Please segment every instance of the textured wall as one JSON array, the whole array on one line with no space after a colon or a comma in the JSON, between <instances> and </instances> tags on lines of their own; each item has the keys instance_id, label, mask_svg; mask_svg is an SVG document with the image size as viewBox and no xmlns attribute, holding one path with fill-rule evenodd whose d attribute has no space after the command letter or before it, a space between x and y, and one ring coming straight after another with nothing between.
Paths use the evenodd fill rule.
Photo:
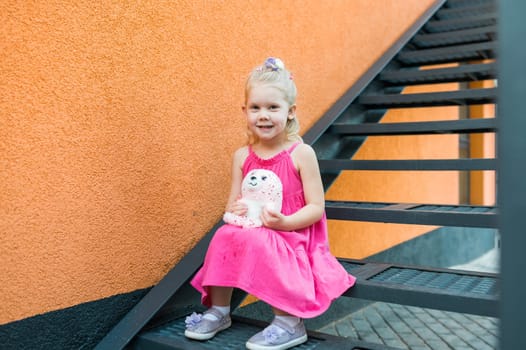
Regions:
<instances>
[{"instance_id":1,"label":"textured wall","mask_svg":"<svg viewBox=\"0 0 526 350\"><path fill-rule=\"evenodd\" d=\"M206 233L221 215L228 190L231 152L244 142L244 125L240 109L243 94L242 83L249 70L269 55L281 56L294 74L299 88L298 112L304 131L337 99L430 4L432 0L276 1L105 1L101 2L21 1L4 1L0 15L0 233L1 237L0 275L9 280L0 286L0 324L153 285Z\"/></svg>"}]
</instances>

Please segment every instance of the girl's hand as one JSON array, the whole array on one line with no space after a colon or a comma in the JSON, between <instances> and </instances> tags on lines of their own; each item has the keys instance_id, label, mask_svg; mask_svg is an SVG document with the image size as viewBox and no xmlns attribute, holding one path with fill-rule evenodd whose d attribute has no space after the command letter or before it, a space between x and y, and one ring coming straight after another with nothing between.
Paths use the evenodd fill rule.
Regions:
<instances>
[{"instance_id":1,"label":"girl's hand","mask_svg":"<svg viewBox=\"0 0 526 350\"><path fill-rule=\"evenodd\" d=\"M238 216L242 216L246 214L248 209L246 204L238 200L235 200L230 206L227 211L233 214Z\"/></svg>"},{"instance_id":2,"label":"girl's hand","mask_svg":"<svg viewBox=\"0 0 526 350\"><path fill-rule=\"evenodd\" d=\"M266 206L262 210L261 216L260 218L264 226L276 230L287 231L286 224L286 216Z\"/></svg>"}]
</instances>

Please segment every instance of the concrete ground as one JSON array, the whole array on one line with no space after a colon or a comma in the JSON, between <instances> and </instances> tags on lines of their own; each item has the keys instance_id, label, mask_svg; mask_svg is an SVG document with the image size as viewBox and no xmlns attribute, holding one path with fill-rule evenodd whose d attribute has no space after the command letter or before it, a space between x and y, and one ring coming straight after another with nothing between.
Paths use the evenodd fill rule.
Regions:
<instances>
[{"instance_id":1,"label":"concrete ground","mask_svg":"<svg viewBox=\"0 0 526 350\"><path fill-rule=\"evenodd\" d=\"M411 350L482 350L498 348L498 333L499 323L497 318L428 309L402 305L377 302L373 302L361 309L322 327L318 331L330 334L358 339L373 343L382 344L397 348ZM499 269L499 251L495 249L467 264L450 267L457 269L497 273Z\"/></svg>"}]
</instances>

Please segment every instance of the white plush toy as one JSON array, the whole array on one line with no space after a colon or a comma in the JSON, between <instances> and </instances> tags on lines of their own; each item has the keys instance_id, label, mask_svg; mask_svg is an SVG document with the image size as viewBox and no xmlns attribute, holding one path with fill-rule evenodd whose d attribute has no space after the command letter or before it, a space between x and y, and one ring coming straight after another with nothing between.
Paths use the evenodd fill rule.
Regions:
<instances>
[{"instance_id":1,"label":"white plush toy","mask_svg":"<svg viewBox=\"0 0 526 350\"><path fill-rule=\"evenodd\" d=\"M282 203L282 183L278 176L272 171L264 169L252 169L244 178L241 187L241 197L240 201L247 205L247 212L244 216L239 216L229 212L224 213L223 220L227 223L245 228L254 227L260 227L262 224L260 217L263 207L279 212L281 211Z\"/></svg>"}]
</instances>

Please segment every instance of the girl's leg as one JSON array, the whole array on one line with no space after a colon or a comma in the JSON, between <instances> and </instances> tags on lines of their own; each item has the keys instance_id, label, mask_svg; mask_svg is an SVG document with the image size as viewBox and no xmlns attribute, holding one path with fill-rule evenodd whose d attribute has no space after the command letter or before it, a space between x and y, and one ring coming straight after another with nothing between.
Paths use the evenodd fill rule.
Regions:
<instances>
[{"instance_id":1,"label":"girl's leg","mask_svg":"<svg viewBox=\"0 0 526 350\"><path fill-rule=\"evenodd\" d=\"M191 339L202 340L206 340L212 338L219 332L230 327L231 326L230 309L230 302L233 290L233 288L212 286L209 289L210 296L212 304L208 310L201 315L193 314L185 319L186 326L185 336Z\"/></svg>"},{"instance_id":2,"label":"girl's leg","mask_svg":"<svg viewBox=\"0 0 526 350\"><path fill-rule=\"evenodd\" d=\"M229 287L210 286L209 289L211 300L213 306L230 306L231 299L233 291L233 288Z\"/></svg>"},{"instance_id":3,"label":"girl's leg","mask_svg":"<svg viewBox=\"0 0 526 350\"><path fill-rule=\"evenodd\" d=\"M249 339L246 344L247 349L253 350L274 349L285 350L306 342L308 338L305 327L301 319L282 310L272 307L275 317L271 324L266 328Z\"/></svg>"},{"instance_id":4,"label":"girl's leg","mask_svg":"<svg viewBox=\"0 0 526 350\"><path fill-rule=\"evenodd\" d=\"M272 312L273 310L274 315L279 316L292 316L292 315L286 312L281 310L274 307L272 307Z\"/></svg>"},{"instance_id":5,"label":"girl's leg","mask_svg":"<svg viewBox=\"0 0 526 350\"><path fill-rule=\"evenodd\" d=\"M300 318L290 314L282 310L272 307L273 312L275 316L275 318L279 319L287 324L292 327L296 326L301 320Z\"/></svg>"}]
</instances>

